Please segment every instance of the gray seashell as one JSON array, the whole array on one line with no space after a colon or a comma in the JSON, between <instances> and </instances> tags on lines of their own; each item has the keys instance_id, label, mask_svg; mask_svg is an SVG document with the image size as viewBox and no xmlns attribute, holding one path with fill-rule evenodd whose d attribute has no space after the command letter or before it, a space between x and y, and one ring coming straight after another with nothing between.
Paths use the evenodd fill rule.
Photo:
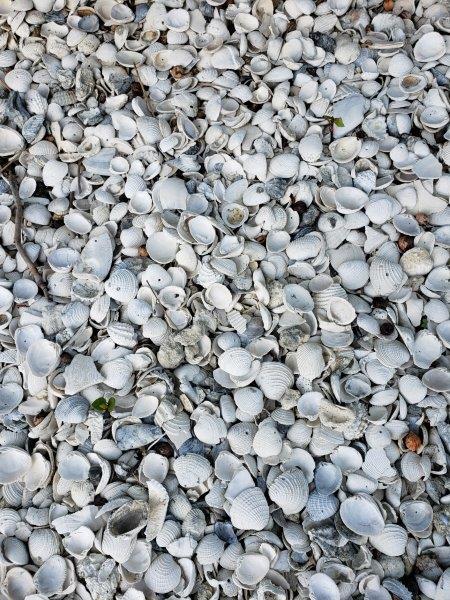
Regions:
<instances>
[{"instance_id":1,"label":"gray seashell","mask_svg":"<svg viewBox=\"0 0 450 600\"><path fill-rule=\"evenodd\" d=\"M55 409L55 418L63 422L68 423L75 424L84 422L88 415L90 407L89 401L85 398L81 396L69 396L69 397L61 399Z\"/></svg>"},{"instance_id":2,"label":"gray seashell","mask_svg":"<svg viewBox=\"0 0 450 600\"><path fill-rule=\"evenodd\" d=\"M283 510L284 514L288 515L300 512L306 504L308 499L308 484L301 470L299 469L292 469L278 476L269 487L269 497Z\"/></svg>"},{"instance_id":3,"label":"gray seashell","mask_svg":"<svg viewBox=\"0 0 450 600\"><path fill-rule=\"evenodd\" d=\"M181 568L171 555L163 553L157 556L152 562L149 568L145 574L145 582L149 589L155 593L162 594L171 592L176 588L180 581L182 573Z\"/></svg>"},{"instance_id":4,"label":"gray seashell","mask_svg":"<svg viewBox=\"0 0 450 600\"><path fill-rule=\"evenodd\" d=\"M360 493L348 498L340 505L340 515L343 522L350 530L360 535L366 535L373 536L380 535L384 528L384 519L376 503L366 494Z\"/></svg>"},{"instance_id":5,"label":"gray seashell","mask_svg":"<svg viewBox=\"0 0 450 600\"><path fill-rule=\"evenodd\" d=\"M150 444L162 436L162 432L159 427L142 423L136 423L134 424L127 424L117 427L115 434L115 442L120 450L127 450L139 448Z\"/></svg>"}]
</instances>

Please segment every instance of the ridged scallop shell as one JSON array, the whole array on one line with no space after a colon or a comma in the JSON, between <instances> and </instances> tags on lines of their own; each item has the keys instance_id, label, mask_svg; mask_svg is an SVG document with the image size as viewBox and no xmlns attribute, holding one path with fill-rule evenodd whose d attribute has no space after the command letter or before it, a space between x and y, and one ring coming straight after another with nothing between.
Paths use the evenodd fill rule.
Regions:
<instances>
[{"instance_id":1,"label":"ridged scallop shell","mask_svg":"<svg viewBox=\"0 0 450 600\"><path fill-rule=\"evenodd\" d=\"M269 487L269 497L282 509L284 514L289 515L300 512L305 506L307 502L309 493L308 484L305 477L300 469L294 468L283 473L276 478Z\"/></svg>"},{"instance_id":2,"label":"ridged scallop shell","mask_svg":"<svg viewBox=\"0 0 450 600\"><path fill-rule=\"evenodd\" d=\"M293 386L294 380L293 374L287 366L281 363L273 362L263 362L255 380L256 384L259 386L265 396L272 400L280 400L289 388Z\"/></svg>"},{"instance_id":3,"label":"ridged scallop shell","mask_svg":"<svg viewBox=\"0 0 450 600\"><path fill-rule=\"evenodd\" d=\"M394 524L387 524L381 534L369 537L369 542L380 552L388 556L401 556L405 553L408 537L407 531L403 528Z\"/></svg>"},{"instance_id":4,"label":"ridged scallop shell","mask_svg":"<svg viewBox=\"0 0 450 600\"><path fill-rule=\"evenodd\" d=\"M404 344L397 340L386 340L380 339L375 342L375 350L377 358L383 365L394 368L398 368L407 363L410 358L410 355L408 350Z\"/></svg>"},{"instance_id":5,"label":"ridged scallop shell","mask_svg":"<svg viewBox=\"0 0 450 600\"><path fill-rule=\"evenodd\" d=\"M403 271L400 265L380 257L375 257L370 264L370 280L374 289L375 295L384 296L388 295L397 290L403 285L406 280L406 276Z\"/></svg>"},{"instance_id":6,"label":"ridged scallop shell","mask_svg":"<svg viewBox=\"0 0 450 600\"><path fill-rule=\"evenodd\" d=\"M321 521L331 517L339 510L339 500L333 495L323 495L316 492L312 492L309 497L306 507L308 514L312 521Z\"/></svg>"},{"instance_id":7,"label":"ridged scallop shell","mask_svg":"<svg viewBox=\"0 0 450 600\"><path fill-rule=\"evenodd\" d=\"M138 285L136 277L132 272L126 269L116 269L105 283L105 291L110 297L119 302L124 304L131 301L136 296L138 288Z\"/></svg>"},{"instance_id":8,"label":"ridged scallop shell","mask_svg":"<svg viewBox=\"0 0 450 600\"><path fill-rule=\"evenodd\" d=\"M311 381L319 377L325 368L325 363L322 352L322 347L318 344L311 342L307 342L300 345L296 353L296 358L299 372L302 377Z\"/></svg>"},{"instance_id":9,"label":"ridged scallop shell","mask_svg":"<svg viewBox=\"0 0 450 600\"><path fill-rule=\"evenodd\" d=\"M103 378L97 370L92 358L88 356L78 354L74 356L70 365L66 367L64 372L65 386L65 392L69 395L74 395L87 388L97 384L103 382Z\"/></svg>"},{"instance_id":10,"label":"ridged scallop shell","mask_svg":"<svg viewBox=\"0 0 450 600\"><path fill-rule=\"evenodd\" d=\"M269 520L269 508L265 497L262 491L258 487L249 488L241 492L232 502L230 510L230 518L233 525L236 529L261 531L265 528Z\"/></svg>"},{"instance_id":11,"label":"ridged scallop shell","mask_svg":"<svg viewBox=\"0 0 450 600\"><path fill-rule=\"evenodd\" d=\"M202 565L217 564L222 554L225 546L225 542L219 538L216 534L212 533L207 535L201 539L196 549L196 555L198 563Z\"/></svg>"},{"instance_id":12,"label":"ridged scallop shell","mask_svg":"<svg viewBox=\"0 0 450 600\"><path fill-rule=\"evenodd\" d=\"M171 555L163 553L157 556L152 562L144 577L146 584L151 591L158 594L164 594L174 591L180 581L182 572L180 567Z\"/></svg>"},{"instance_id":13,"label":"ridged scallop shell","mask_svg":"<svg viewBox=\"0 0 450 600\"><path fill-rule=\"evenodd\" d=\"M197 454L186 454L175 459L173 467L176 476L180 485L187 488L194 487L205 482L212 472L212 467L207 459Z\"/></svg>"},{"instance_id":14,"label":"ridged scallop shell","mask_svg":"<svg viewBox=\"0 0 450 600\"><path fill-rule=\"evenodd\" d=\"M370 496L361 493L348 498L341 503L340 510L340 516L345 525L352 531L360 535L376 536L381 534L385 526L383 517L378 507L375 502Z\"/></svg>"},{"instance_id":15,"label":"ridged scallop shell","mask_svg":"<svg viewBox=\"0 0 450 600\"><path fill-rule=\"evenodd\" d=\"M219 444L221 440L225 438L227 434L227 429L223 419L215 417L212 415L205 413L200 416L193 430L196 437L204 443L213 446Z\"/></svg>"},{"instance_id":16,"label":"ridged scallop shell","mask_svg":"<svg viewBox=\"0 0 450 600\"><path fill-rule=\"evenodd\" d=\"M252 363L252 355L245 349L236 347L224 351L218 358L218 366L231 376L242 377L246 375L250 371Z\"/></svg>"},{"instance_id":17,"label":"ridged scallop shell","mask_svg":"<svg viewBox=\"0 0 450 600\"><path fill-rule=\"evenodd\" d=\"M288 179L297 175L299 170L300 160L297 155L284 153L279 155L272 158L269 164L269 170L271 174L275 177L287 178Z\"/></svg>"},{"instance_id":18,"label":"ridged scallop shell","mask_svg":"<svg viewBox=\"0 0 450 600\"><path fill-rule=\"evenodd\" d=\"M282 438L275 425L263 423L258 429L253 439L253 449L257 456L264 458L278 456L282 448Z\"/></svg>"},{"instance_id":19,"label":"ridged scallop shell","mask_svg":"<svg viewBox=\"0 0 450 600\"><path fill-rule=\"evenodd\" d=\"M73 424L81 423L86 420L89 412L90 404L86 398L79 396L72 396L60 399L55 409L55 418L62 422Z\"/></svg>"},{"instance_id":20,"label":"ridged scallop shell","mask_svg":"<svg viewBox=\"0 0 450 600\"><path fill-rule=\"evenodd\" d=\"M252 416L257 416L263 409L264 405L263 392L258 388L250 386L245 387L234 390L233 395L236 406L242 411Z\"/></svg>"},{"instance_id":21,"label":"ridged scallop shell","mask_svg":"<svg viewBox=\"0 0 450 600\"><path fill-rule=\"evenodd\" d=\"M31 558L35 564L39 566L48 560L51 556L59 554L60 550L60 542L59 535L53 530L45 528L39 528L33 530L28 540L28 548Z\"/></svg>"}]
</instances>

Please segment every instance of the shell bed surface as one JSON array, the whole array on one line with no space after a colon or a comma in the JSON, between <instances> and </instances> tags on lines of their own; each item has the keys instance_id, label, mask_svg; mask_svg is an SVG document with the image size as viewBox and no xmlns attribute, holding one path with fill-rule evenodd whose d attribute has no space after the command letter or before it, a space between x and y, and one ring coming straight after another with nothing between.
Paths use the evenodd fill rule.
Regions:
<instances>
[{"instance_id":1,"label":"shell bed surface","mask_svg":"<svg viewBox=\"0 0 450 600\"><path fill-rule=\"evenodd\" d=\"M106 0L0 0L0 600L224 600L447 600L450 592L450 425L448 421L450 390L450 173L450 4L445 0L161 0L149 2Z\"/></svg>"}]
</instances>

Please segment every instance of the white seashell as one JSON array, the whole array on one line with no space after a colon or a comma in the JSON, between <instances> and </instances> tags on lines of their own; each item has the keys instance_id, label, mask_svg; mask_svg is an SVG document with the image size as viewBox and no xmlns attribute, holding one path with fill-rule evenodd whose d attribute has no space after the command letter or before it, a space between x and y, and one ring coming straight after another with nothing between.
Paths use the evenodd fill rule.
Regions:
<instances>
[{"instance_id":1,"label":"white seashell","mask_svg":"<svg viewBox=\"0 0 450 600\"><path fill-rule=\"evenodd\" d=\"M76 354L72 360L71 364L64 370L65 388L66 394L73 395L87 388L103 382L103 378L97 370L92 357Z\"/></svg>"},{"instance_id":2,"label":"white seashell","mask_svg":"<svg viewBox=\"0 0 450 600\"><path fill-rule=\"evenodd\" d=\"M269 497L282 509L284 514L288 515L300 512L306 504L308 499L308 484L301 470L299 469L292 469L280 475L275 479L269 487Z\"/></svg>"},{"instance_id":3,"label":"white seashell","mask_svg":"<svg viewBox=\"0 0 450 600\"><path fill-rule=\"evenodd\" d=\"M445 54L446 45L445 47L445 41L443 37L440 33L434 31L426 33L419 38L414 47L414 56L417 61L422 62L431 62L437 60Z\"/></svg>"},{"instance_id":4,"label":"white seashell","mask_svg":"<svg viewBox=\"0 0 450 600\"><path fill-rule=\"evenodd\" d=\"M31 558L36 565L40 566L46 562L51 556L59 554L60 550L60 540L58 534L51 529L43 528L37 528L32 531L30 536L28 539L28 548Z\"/></svg>"},{"instance_id":5,"label":"white seashell","mask_svg":"<svg viewBox=\"0 0 450 600\"><path fill-rule=\"evenodd\" d=\"M250 587L251 588L255 586L264 579L268 572L270 567L270 561L265 555L258 553L247 553L238 558L234 574L235 578L246 588Z\"/></svg>"},{"instance_id":6,"label":"white seashell","mask_svg":"<svg viewBox=\"0 0 450 600\"><path fill-rule=\"evenodd\" d=\"M272 400L280 400L289 388L293 385L294 381L293 374L287 366L281 363L271 362L263 362L255 380L256 384L258 385L265 396Z\"/></svg>"},{"instance_id":7,"label":"white seashell","mask_svg":"<svg viewBox=\"0 0 450 600\"><path fill-rule=\"evenodd\" d=\"M281 154L270 160L269 166L269 170L271 174L275 177L291 178L296 176L298 174L299 170L300 161L299 157L293 154Z\"/></svg>"},{"instance_id":8,"label":"white seashell","mask_svg":"<svg viewBox=\"0 0 450 600\"><path fill-rule=\"evenodd\" d=\"M322 353L321 345L310 342L306 342L299 346L296 353L296 359L299 372L301 376L310 381L320 376L325 368L325 362Z\"/></svg>"},{"instance_id":9,"label":"white seashell","mask_svg":"<svg viewBox=\"0 0 450 600\"><path fill-rule=\"evenodd\" d=\"M233 394L235 404L241 411L251 416L256 416L264 409L264 400L262 391L258 388L249 386L246 387L235 390Z\"/></svg>"},{"instance_id":10,"label":"white seashell","mask_svg":"<svg viewBox=\"0 0 450 600\"><path fill-rule=\"evenodd\" d=\"M0 468L0 483L7 484L21 480L27 472L31 466L31 458L25 450L14 446L5 446L0 448L1 465Z\"/></svg>"},{"instance_id":11,"label":"white seashell","mask_svg":"<svg viewBox=\"0 0 450 600\"><path fill-rule=\"evenodd\" d=\"M420 537L423 537L419 534L425 533L424 537L428 537L427 531L432 522L433 514L432 508L427 502L419 500L408 500L399 505L399 514L401 519L408 531Z\"/></svg>"},{"instance_id":12,"label":"white seashell","mask_svg":"<svg viewBox=\"0 0 450 600\"><path fill-rule=\"evenodd\" d=\"M25 141L19 133L13 129L3 125L0 125L0 156L11 156L19 152L23 149L25 145Z\"/></svg>"},{"instance_id":13,"label":"white seashell","mask_svg":"<svg viewBox=\"0 0 450 600\"><path fill-rule=\"evenodd\" d=\"M161 232L157 232L150 235L147 241L146 246L147 251L151 259L161 264L166 264L171 262L174 260L178 246L177 240L165 231Z\"/></svg>"},{"instance_id":14,"label":"white seashell","mask_svg":"<svg viewBox=\"0 0 450 600\"><path fill-rule=\"evenodd\" d=\"M338 587L331 577L323 573L314 573L309 580L309 592L311 600L339 600L340 596L339 588ZM344 3L344 0L332 0L333 4L339 5ZM348 8L348 1L347 6Z\"/></svg>"},{"instance_id":15,"label":"white seashell","mask_svg":"<svg viewBox=\"0 0 450 600\"><path fill-rule=\"evenodd\" d=\"M253 439L253 448L256 455L265 458L274 456L278 456L282 448L282 439L276 427L270 424L263 423L259 428Z\"/></svg>"},{"instance_id":16,"label":"white seashell","mask_svg":"<svg viewBox=\"0 0 450 600\"><path fill-rule=\"evenodd\" d=\"M63 545L68 553L78 559L82 559L86 557L94 543L95 537L94 533L87 527L83 526L70 533L70 535L63 539Z\"/></svg>"},{"instance_id":17,"label":"white seashell","mask_svg":"<svg viewBox=\"0 0 450 600\"><path fill-rule=\"evenodd\" d=\"M242 377L249 373L252 363L252 356L248 351L242 348L231 348L226 350L219 356L218 363L219 367L232 376Z\"/></svg>"},{"instance_id":18,"label":"white seashell","mask_svg":"<svg viewBox=\"0 0 450 600\"><path fill-rule=\"evenodd\" d=\"M219 560L223 552L225 546L225 542L219 538L216 534L212 533L207 535L201 539L196 549L196 555L198 563L202 565L209 565L218 563Z\"/></svg>"},{"instance_id":19,"label":"white seashell","mask_svg":"<svg viewBox=\"0 0 450 600\"><path fill-rule=\"evenodd\" d=\"M119 302L124 303L130 302L136 295L138 290L138 285L136 277L132 272L126 269L116 269L105 283L105 291L110 297Z\"/></svg>"},{"instance_id":20,"label":"white seashell","mask_svg":"<svg viewBox=\"0 0 450 600\"><path fill-rule=\"evenodd\" d=\"M308 163L312 163L316 162L320 159L322 152L323 145L320 136L316 134L311 134L301 139L299 143L299 153L301 158Z\"/></svg>"},{"instance_id":21,"label":"white seashell","mask_svg":"<svg viewBox=\"0 0 450 600\"><path fill-rule=\"evenodd\" d=\"M336 206L339 212L343 214L348 214L356 212L362 209L368 201L369 199L366 193L356 188L348 187L343 187L336 190L335 197Z\"/></svg>"},{"instance_id":22,"label":"white seashell","mask_svg":"<svg viewBox=\"0 0 450 600\"><path fill-rule=\"evenodd\" d=\"M59 345L47 340L37 340L30 345L27 351L26 356L27 363L32 373L38 377L46 377L58 366L61 349Z\"/></svg>"},{"instance_id":23,"label":"white seashell","mask_svg":"<svg viewBox=\"0 0 450 600\"><path fill-rule=\"evenodd\" d=\"M151 591L158 594L163 594L171 592L177 587L180 581L182 572L180 567L171 555L163 553L157 556L152 562L144 577L146 584Z\"/></svg>"},{"instance_id":24,"label":"white seashell","mask_svg":"<svg viewBox=\"0 0 450 600\"><path fill-rule=\"evenodd\" d=\"M360 493L348 498L341 504L340 511L340 515L345 525L352 531L360 535L366 535L373 536L380 535L384 528L384 519L376 503L368 495Z\"/></svg>"},{"instance_id":25,"label":"white seashell","mask_svg":"<svg viewBox=\"0 0 450 600\"><path fill-rule=\"evenodd\" d=\"M345 164L355 159L361 151L362 143L358 138L350 136L348 137L342 137L341 139L333 141L329 146L329 150L332 158L337 164Z\"/></svg>"},{"instance_id":26,"label":"white seashell","mask_svg":"<svg viewBox=\"0 0 450 600\"><path fill-rule=\"evenodd\" d=\"M380 552L388 556L402 556L405 552L408 539L408 535L406 530L399 526L394 524L387 524L381 534L376 536L371 536L369 539L370 543Z\"/></svg>"},{"instance_id":27,"label":"white seashell","mask_svg":"<svg viewBox=\"0 0 450 600\"><path fill-rule=\"evenodd\" d=\"M339 467L330 463L322 463L315 469L314 482L315 480L316 491L320 494L327 496L338 490L342 481L342 472Z\"/></svg>"},{"instance_id":28,"label":"white seashell","mask_svg":"<svg viewBox=\"0 0 450 600\"><path fill-rule=\"evenodd\" d=\"M285 305L292 311L302 313L312 311L314 307L314 302L309 292L303 287L297 284L288 284L283 289L283 297Z\"/></svg>"},{"instance_id":29,"label":"white seashell","mask_svg":"<svg viewBox=\"0 0 450 600\"><path fill-rule=\"evenodd\" d=\"M150 480L147 484L149 495L149 504L148 521L145 533L147 542L154 540L160 532L163 526L166 515L169 502L169 496L165 488L158 481Z\"/></svg>"},{"instance_id":30,"label":"white seashell","mask_svg":"<svg viewBox=\"0 0 450 600\"><path fill-rule=\"evenodd\" d=\"M230 310L232 303L232 296L230 291L223 285L219 283L214 283L208 287L205 292L205 297L206 301L214 307L218 309L227 311Z\"/></svg>"},{"instance_id":31,"label":"white seashell","mask_svg":"<svg viewBox=\"0 0 450 600\"><path fill-rule=\"evenodd\" d=\"M186 454L175 459L173 467L176 476L181 486L190 488L205 482L212 472L211 466L206 458L196 454Z\"/></svg>"},{"instance_id":32,"label":"white seashell","mask_svg":"<svg viewBox=\"0 0 450 600\"><path fill-rule=\"evenodd\" d=\"M263 492L258 487L249 488L241 492L233 501L230 510L230 518L233 525L236 529L261 531L265 528L269 520L269 508Z\"/></svg>"},{"instance_id":33,"label":"white seashell","mask_svg":"<svg viewBox=\"0 0 450 600\"><path fill-rule=\"evenodd\" d=\"M90 464L87 458L81 453L74 451L65 456L58 465L58 471L61 477L70 481L85 481L89 475Z\"/></svg>"},{"instance_id":34,"label":"white seashell","mask_svg":"<svg viewBox=\"0 0 450 600\"><path fill-rule=\"evenodd\" d=\"M38 592L48 596L59 594L63 591L68 569L66 560L62 556L53 555L42 564L36 572L33 578L34 583Z\"/></svg>"},{"instance_id":35,"label":"white seashell","mask_svg":"<svg viewBox=\"0 0 450 600\"><path fill-rule=\"evenodd\" d=\"M55 418L62 422L74 424L81 423L85 421L88 415L90 407L89 401L85 398L81 396L69 396L69 397L61 399L55 409Z\"/></svg>"}]
</instances>

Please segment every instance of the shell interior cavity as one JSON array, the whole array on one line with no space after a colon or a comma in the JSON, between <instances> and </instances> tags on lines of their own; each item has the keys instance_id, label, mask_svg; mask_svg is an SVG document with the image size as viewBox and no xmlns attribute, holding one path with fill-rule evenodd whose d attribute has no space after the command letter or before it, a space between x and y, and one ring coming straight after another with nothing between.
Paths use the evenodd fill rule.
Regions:
<instances>
[{"instance_id":1,"label":"shell interior cavity","mask_svg":"<svg viewBox=\"0 0 450 600\"><path fill-rule=\"evenodd\" d=\"M5 600L219 600L445 600L450 597L450 424L448 420L450 393L450 4L441 0L138 0L0 0L0 599Z\"/></svg>"}]
</instances>

